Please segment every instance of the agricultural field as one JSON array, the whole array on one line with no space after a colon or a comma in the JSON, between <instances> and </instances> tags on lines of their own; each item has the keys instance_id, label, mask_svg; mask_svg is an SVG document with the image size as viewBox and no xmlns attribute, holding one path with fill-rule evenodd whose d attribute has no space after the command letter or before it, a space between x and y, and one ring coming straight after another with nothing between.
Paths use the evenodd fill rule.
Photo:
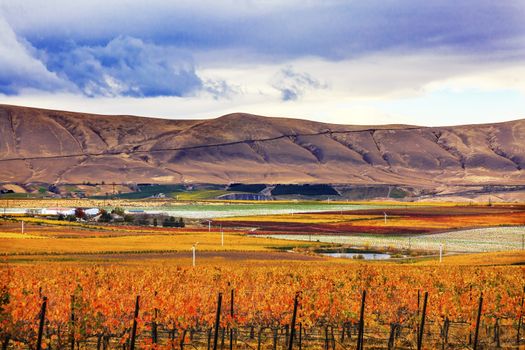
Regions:
<instances>
[{"instance_id":1,"label":"agricultural field","mask_svg":"<svg viewBox=\"0 0 525 350\"><path fill-rule=\"evenodd\" d=\"M254 349L288 349L292 338L294 348L343 350L356 347L360 341L365 349L413 349L420 343L424 349L454 349L472 346L477 328L479 346L512 348L524 342L523 309L525 277L525 255L522 249L524 231L522 206L503 206L485 207L446 205L438 206L391 204L300 203L240 204L210 202L180 205L190 211L214 215L209 231L206 219L192 221L184 228L137 226L127 224L56 221L48 218L15 215L0 220L0 325L0 342L8 349L36 348L40 332L41 348L56 349L71 348L72 342L77 349L132 349L157 349L212 348L217 333L217 348ZM318 254L323 250L337 250L345 247L411 252L410 257L381 261L335 258ZM318 227L346 228L354 226L370 230L359 233L327 234ZM441 262L435 253L442 243L445 253ZM479 323L476 317L482 292L483 298ZM219 294L222 308L216 323ZM296 320L292 321L296 295L297 299ZM140 206L121 205L126 208L146 208L141 201ZM377 228L387 228L386 233L377 233ZM194 261L192 246L197 242ZM421 336L422 318L425 329Z\"/></svg>"},{"instance_id":2,"label":"agricultural field","mask_svg":"<svg viewBox=\"0 0 525 350\"><path fill-rule=\"evenodd\" d=\"M294 328L296 346L315 349L355 347L360 338L368 348L415 348L419 340L426 349L467 347L472 340L474 330L480 328L477 341L485 348L501 344L506 347L516 344L522 318L525 275L525 267L422 266L350 263L340 264L323 261L308 262L260 261L202 265L194 268L179 266L168 261L155 261L147 264L90 265L43 263L36 265L4 265L0 279L3 286L2 327L0 338L9 341L11 347L24 348L37 342L41 311L45 302L45 330L41 338L46 348L62 348L74 341L79 348L99 348L130 347L130 341L145 349L167 349L185 347L207 348L213 340L210 334L224 334L217 340L241 349L257 348L286 348ZM482 294L482 313L479 323L475 317ZM423 336L418 337L422 316L426 321ZM295 322L292 317L296 295L298 301ZM216 312L220 299L222 310Z\"/></svg>"},{"instance_id":3,"label":"agricultural field","mask_svg":"<svg viewBox=\"0 0 525 350\"><path fill-rule=\"evenodd\" d=\"M192 199L187 202L183 200L177 201L169 199L139 200L123 200L83 199L73 200L69 199L45 200L15 200L10 199L0 201L0 214L23 214L28 209L39 209L52 207L73 208L79 207L88 208L112 208L119 207L129 210L141 211L145 213L165 213L169 215L186 218L208 219L241 216L256 216L269 215L339 211L360 210L366 209L398 207L400 205L393 202L387 203L381 203L367 202L363 203L341 202L320 202L316 201L306 202L284 201L271 201L267 202L255 201L207 201Z\"/></svg>"},{"instance_id":4,"label":"agricultural field","mask_svg":"<svg viewBox=\"0 0 525 350\"><path fill-rule=\"evenodd\" d=\"M0 225L0 251L5 256L18 255L96 254L119 253L164 253L186 251L191 250L192 245L198 242L198 249L205 251L265 251L313 245L307 242L290 244L289 241L259 237L251 237L240 232L228 230L224 231L214 230L210 232L202 228L187 229L126 226L110 226L96 227L92 225L77 225L67 226L64 221L57 225L46 225L26 224L24 228L24 234L20 233L20 223L8 221Z\"/></svg>"},{"instance_id":5,"label":"agricultural field","mask_svg":"<svg viewBox=\"0 0 525 350\"><path fill-rule=\"evenodd\" d=\"M342 234L353 233L376 234L401 234L430 233L479 227L516 226L525 226L525 206L521 205L493 206L458 206L399 207L365 208L348 211L342 209L338 211L311 213L299 213L279 215L232 217L215 220L225 227L252 227L263 233L267 232L293 234Z\"/></svg>"},{"instance_id":6,"label":"agricultural field","mask_svg":"<svg viewBox=\"0 0 525 350\"><path fill-rule=\"evenodd\" d=\"M437 252L442 247L445 254L452 253L492 252L501 251L523 250L524 245L525 229L524 225L519 227L505 227L462 230L455 231L436 234L420 235L388 235L366 234L338 235L305 235L295 234L291 235L281 234L263 234L258 236L273 238L314 242L331 243L347 246L385 249L387 250L392 249L405 251L416 250L427 250ZM525 262L525 252L523 259Z\"/></svg>"}]
</instances>

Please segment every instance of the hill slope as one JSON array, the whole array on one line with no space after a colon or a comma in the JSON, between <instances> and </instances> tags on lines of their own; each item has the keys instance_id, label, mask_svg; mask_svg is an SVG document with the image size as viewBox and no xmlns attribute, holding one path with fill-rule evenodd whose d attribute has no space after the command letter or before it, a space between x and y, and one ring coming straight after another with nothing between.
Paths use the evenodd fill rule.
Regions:
<instances>
[{"instance_id":1,"label":"hill slope","mask_svg":"<svg viewBox=\"0 0 525 350\"><path fill-rule=\"evenodd\" d=\"M403 184L415 186L432 186L460 184L525 184L525 120L494 124L431 128L398 125L369 127L326 124L303 120L264 117L246 114L233 114L210 120L171 120L125 116L106 116L0 105L0 183L15 182L80 183L84 181L178 183L188 182L211 183L243 182L248 183L286 183Z\"/></svg>"}]
</instances>

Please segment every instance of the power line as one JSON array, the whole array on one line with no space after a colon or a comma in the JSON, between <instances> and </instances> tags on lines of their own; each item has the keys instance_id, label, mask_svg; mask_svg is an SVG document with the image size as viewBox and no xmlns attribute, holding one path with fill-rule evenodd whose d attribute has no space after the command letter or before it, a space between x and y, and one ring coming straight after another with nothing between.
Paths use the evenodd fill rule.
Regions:
<instances>
[{"instance_id":1,"label":"power line","mask_svg":"<svg viewBox=\"0 0 525 350\"><path fill-rule=\"evenodd\" d=\"M191 146L162 148L146 150L134 149L123 151L110 151L82 153L63 155L35 156L27 157L16 157L0 159L0 162L5 161L20 161L31 160L54 159L62 159L84 157L110 156L121 155L159 153L169 151L180 151L205 148L227 146L253 142L261 142L272 141L287 138L301 136L318 136L330 134L345 134L367 132L375 130L387 131L390 130L408 130L421 129L426 127L407 127L409 128L395 129L364 129L356 130L336 131L328 130L316 133L292 134L285 134L271 138L253 139L248 139L223 143L212 144ZM140 147L140 145L134 147Z\"/></svg>"}]
</instances>

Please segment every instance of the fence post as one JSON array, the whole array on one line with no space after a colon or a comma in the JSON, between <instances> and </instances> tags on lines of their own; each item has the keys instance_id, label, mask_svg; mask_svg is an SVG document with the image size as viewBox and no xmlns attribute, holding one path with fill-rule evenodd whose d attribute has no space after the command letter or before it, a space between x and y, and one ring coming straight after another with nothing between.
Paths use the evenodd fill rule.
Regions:
<instances>
[{"instance_id":1,"label":"fence post","mask_svg":"<svg viewBox=\"0 0 525 350\"><path fill-rule=\"evenodd\" d=\"M47 304L47 297L43 296L43 302L41 307L39 324L38 335L37 339L36 350L41 350L42 348L42 340L44 327L46 310Z\"/></svg>"},{"instance_id":2,"label":"fence post","mask_svg":"<svg viewBox=\"0 0 525 350\"><path fill-rule=\"evenodd\" d=\"M71 327L70 338L71 336L70 342L71 350L74 350L75 342L75 315L74 311L75 303L75 296L73 295L71 295L71 312L70 321Z\"/></svg>"},{"instance_id":3,"label":"fence post","mask_svg":"<svg viewBox=\"0 0 525 350\"><path fill-rule=\"evenodd\" d=\"M136 299L134 314L132 329L131 335L130 346L130 350L134 350L135 346L135 342L137 325L137 320L139 313L139 304L140 296L137 296Z\"/></svg>"},{"instance_id":4,"label":"fence post","mask_svg":"<svg viewBox=\"0 0 525 350\"><path fill-rule=\"evenodd\" d=\"M155 307L154 312L152 324L152 328L151 330L152 334L151 335L153 344L157 344L158 342L158 324L157 326L158 309L156 308ZM155 298L157 295L157 291L155 291L154 294Z\"/></svg>"},{"instance_id":5,"label":"fence post","mask_svg":"<svg viewBox=\"0 0 525 350\"><path fill-rule=\"evenodd\" d=\"M232 289L231 292L231 300L230 311L230 315L233 322L234 312L234 289ZM230 333L229 346L230 350L233 350L233 327L230 327Z\"/></svg>"},{"instance_id":6,"label":"fence post","mask_svg":"<svg viewBox=\"0 0 525 350\"><path fill-rule=\"evenodd\" d=\"M152 342L155 344L159 343L158 342L158 326L156 320L158 316L158 310L156 307L154 310L154 319L152 323Z\"/></svg>"},{"instance_id":7,"label":"fence post","mask_svg":"<svg viewBox=\"0 0 525 350\"><path fill-rule=\"evenodd\" d=\"M291 326L290 336L288 350L292 350L295 333L296 315L297 317L298 301L299 293L296 293L294 303L293 313L292 317Z\"/></svg>"},{"instance_id":8,"label":"fence post","mask_svg":"<svg viewBox=\"0 0 525 350\"><path fill-rule=\"evenodd\" d=\"M480 296L479 300L478 311L477 315L475 332L473 349L476 350L477 350L478 344L479 329L481 317L483 300L483 293L481 293Z\"/></svg>"},{"instance_id":9,"label":"fence post","mask_svg":"<svg viewBox=\"0 0 525 350\"><path fill-rule=\"evenodd\" d=\"M217 350L218 338L219 328L220 322L220 318L222 299L222 293L219 293L218 296L217 310L215 324L215 332L214 337L213 350Z\"/></svg>"},{"instance_id":10,"label":"fence post","mask_svg":"<svg viewBox=\"0 0 525 350\"><path fill-rule=\"evenodd\" d=\"M517 337L516 342L519 347L520 344L520 330L522 326L523 313L524 309L525 293L525 287L524 285L521 301L521 307L518 314L519 317L518 322Z\"/></svg>"},{"instance_id":11,"label":"fence post","mask_svg":"<svg viewBox=\"0 0 525 350\"><path fill-rule=\"evenodd\" d=\"M363 290L362 295L361 307L360 311L359 330L357 342L357 350L361 350L363 349L364 331L364 313L366 298L366 290Z\"/></svg>"},{"instance_id":12,"label":"fence post","mask_svg":"<svg viewBox=\"0 0 525 350\"><path fill-rule=\"evenodd\" d=\"M302 332L303 334L302 326L302 322L300 322L299 325L299 335L298 340L299 350L302 350Z\"/></svg>"},{"instance_id":13,"label":"fence post","mask_svg":"<svg viewBox=\"0 0 525 350\"><path fill-rule=\"evenodd\" d=\"M424 329L426 312L427 306L428 296L428 292L425 292L423 304L423 308L421 317L421 321L417 340L417 350L421 350L423 341Z\"/></svg>"}]
</instances>

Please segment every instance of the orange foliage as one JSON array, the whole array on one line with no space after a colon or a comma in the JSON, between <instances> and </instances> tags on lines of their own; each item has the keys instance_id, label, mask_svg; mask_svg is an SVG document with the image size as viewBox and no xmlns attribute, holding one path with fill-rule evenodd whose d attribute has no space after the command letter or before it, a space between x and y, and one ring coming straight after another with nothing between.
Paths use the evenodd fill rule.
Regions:
<instances>
[{"instance_id":1,"label":"orange foliage","mask_svg":"<svg viewBox=\"0 0 525 350\"><path fill-rule=\"evenodd\" d=\"M397 324L412 326L417 322L418 307L417 290L429 291L428 319L437 323L445 319L471 323L480 291L485 295L484 319L508 319L515 322L521 314L522 288L525 282L525 267L403 266L386 264L316 265L306 263L289 266L222 266L180 267L163 264L151 264L145 267L139 266L108 265L104 266L56 265L19 266L3 268L0 282L5 298L0 309L1 336L8 334L14 339L22 339L28 344L34 344L37 318L43 295L49 299L47 318L49 329L68 329L71 309L71 295L78 321L75 325L75 334L80 339L103 334L118 338L123 342L129 337L135 297L141 295L141 310L138 321L138 334L145 334L151 327L153 319L167 330L211 328L215 317L217 293L224 292L224 305L228 305L229 290L234 288L236 297L234 318L226 317L229 307L223 307L222 326L281 326L290 323L294 294L300 290L300 308L299 319L305 327L357 322L361 290L368 290L366 309L367 326Z\"/></svg>"}]
</instances>

